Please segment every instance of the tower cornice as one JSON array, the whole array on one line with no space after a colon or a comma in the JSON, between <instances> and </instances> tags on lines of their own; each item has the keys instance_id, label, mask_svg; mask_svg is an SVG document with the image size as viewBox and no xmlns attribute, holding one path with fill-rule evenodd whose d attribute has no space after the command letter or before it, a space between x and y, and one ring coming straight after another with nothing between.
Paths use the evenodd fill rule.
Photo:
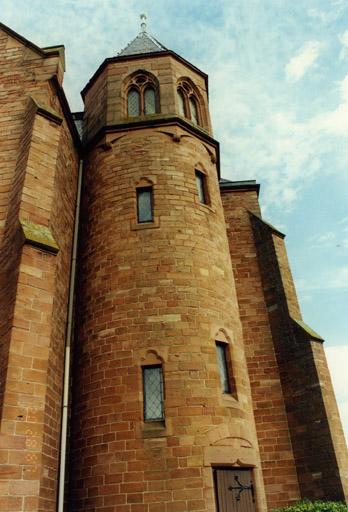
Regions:
<instances>
[{"instance_id":1,"label":"tower cornice","mask_svg":"<svg viewBox=\"0 0 348 512\"><path fill-rule=\"evenodd\" d=\"M203 130L178 116L171 116L165 117L161 116L160 118L155 118L151 119L147 118L136 121L114 124L104 125L84 146L84 153L86 153L102 139L106 134L131 131L139 129L147 129L172 126L179 126L202 141L214 147L216 152L216 166L218 178L220 180L220 147L219 142L208 134Z\"/></svg>"},{"instance_id":2,"label":"tower cornice","mask_svg":"<svg viewBox=\"0 0 348 512\"><path fill-rule=\"evenodd\" d=\"M170 50L164 50L164 51L122 56L122 55L109 58L106 58L93 75L84 88L81 92L82 99L84 99L87 92L106 67L110 64L115 63L143 59L149 59L166 57L170 56L187 66L192 70L202 76L205 82L206 90L208 96L208 75L195 66L185 59L176 53Z\"/></svg>"}]
</instances>

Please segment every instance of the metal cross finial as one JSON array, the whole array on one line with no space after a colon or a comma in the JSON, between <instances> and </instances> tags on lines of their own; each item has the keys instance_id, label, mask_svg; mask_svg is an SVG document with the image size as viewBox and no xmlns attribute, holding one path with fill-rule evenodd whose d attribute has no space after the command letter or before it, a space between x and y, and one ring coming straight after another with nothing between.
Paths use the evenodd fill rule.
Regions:
<instances>
[{"instance_id":1,"label":"metal cross finial","mask_svg":"<svg viewBox=\"0 0 348 512\"><path fill-rule=\"evenodd\" d=\"M140 15L141 25L141 30L143 33L146 32L147 25L146 22L147 18L146 14L142 14Z\"/></svg>"}]
</instances>

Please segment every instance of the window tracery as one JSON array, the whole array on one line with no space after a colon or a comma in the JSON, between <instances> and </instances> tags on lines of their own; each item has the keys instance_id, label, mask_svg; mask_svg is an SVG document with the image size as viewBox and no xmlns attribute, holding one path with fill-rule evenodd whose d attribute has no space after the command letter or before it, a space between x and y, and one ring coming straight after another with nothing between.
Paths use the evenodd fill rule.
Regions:
<instances>
[{"instance_id":1,"label":"window tracery","mask_svg":"<svg viewBox=\"0 0 348 512\"><path fill-rule=\"evenodd\" d=\"M144 72L138 72L131 77L127 85L127 113L128 117L138 117L138 116L155 114L159 112L159 89L157 80L149 74Z\"/></svg>"}]
</instances>

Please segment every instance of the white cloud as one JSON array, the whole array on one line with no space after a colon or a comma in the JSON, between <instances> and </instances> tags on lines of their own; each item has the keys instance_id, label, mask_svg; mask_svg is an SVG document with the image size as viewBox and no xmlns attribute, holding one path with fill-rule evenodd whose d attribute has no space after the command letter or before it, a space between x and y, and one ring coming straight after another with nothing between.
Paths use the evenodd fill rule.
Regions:
<instances>
[{"instance_id":1,"label":"white cloud","mask_svg":"<svg viewBox=\"0 0 348 512\"><path fill-rule=\"evenodd\" d=\"M320 51L323 45L318 41L309 41L299 50L298 54L290 59L285 68L286 76L288 81L295 82L302 78L307 71L314 65L320 54Z\"/></svg>"},{"instance_id":2,"label":"white cloud","mask_svg":"<svg viewBox=\"0 0 348 512\"><path fill-rule=\"evenodd\" d=\"M313 8L311 8L307 10L307 12L308 16L315 19L319 19L321 22L325 23L330 19L330 15L326 12Z\"/></svg>"},{"instance_id":3,"label":"white cloud","mask_svg":"<svg viewBox=\"0 0 348 512\"><path fill-rule=\"evenodd\" d=\"M340 220L338 224L340 225L344 225L348 224L348 216L346 216L341 219Z\"/></svg>"},{"instance_id":4,"label":"white cloud","mask_svg":"<svg viewBox=\"0 0 348 512\"><path fill-rule=\"evenodd\" d=\"M344 267L337 268L337 270L333 272L328 276L329 278L327 285L327 288L336 288L334 289L348 288L348 266L342 266Z\"/></svg>"},{"instance_id":5,"label":"white cloud","mask_svg":"<svg viewBox=\"0 0 348 512\"><path fill-rule=\"evenodd\" d=\"M297 290L306 293L314 291L335 290L343 290L348 289L348 265L344 265L342 266L338 266L334 268L315 276L310 281L308 278L304 278L297 280Z\"/></svg>"},{"instance_id":6,"label":"white cloud","mask_svg":"<svg viewBox=\"0 0 348 512\"><path fill-rule=\"evenodd\" d=\"M339 35L338 37L342 45L342 47L339 54L339 58L340 60L344 60L348 58L348 31L347 29L344 33L340 34Z\"/></svg>"},{"instance_id":7,"label":"white cloud","mask_svg":"<svg viewBox=\"0 0 348 512\"><path fill-rule=\"evenodd\" d=\"M315 234L309 237L308 242L310 248L318 249L331 249L336 247L345 249L348 248L348 216L344 216L346 217L341 218L337 223L331 226L331 230Z\"/></svg>"},{"instance_id":8,"label":"white cloud","mask_svg":"<svg viewBox=\"0 0 348 512\"><path fill-rule=\"evenodd\" d=\"M184 0L178 0L181 8L172 6L171 2L159 3L155 10L149 0L118 0L116 11L113 1L103 0L103 9L99 9L101 0L80 0L85 6L84 10L79 9L78 3L65 0L55 0L55 15L48 9L41 9L43 0L32 0L31 9L26 11L22 19L18 19L13 3L20 0L3 0L2 14L5 22L37 44L48 45L65 42L66 47L67 69L64 86L73 110L81 109L80 91L105 57L114 55L135 36L139 28L137 12L148 12L150 20L149 28L159 40L208 73L210 84L210 107L216 138L221 141L222 172L224 176L233 179L255 178L262 181L264 205L289 210L317 175L332 173L343 176L348 166L348 154L342 141L335 138L348 135L347 129L348 117L344 83L337 85L341 99L336 108L325 109L326 97L320 98L320 86L330 87L330 73L319 85L315 93L317 104L303 113L311 103L311 95L306 95L306 81L299 84L305 94L303 99L300 94L293 98L293 89L283 79L283 64L293 44L292 38L284 38L284 33L291 30L295 40L304 41L305 33L301 24L294 24L293 14L281 17L282 8L269 9L259 2L252 11L245 2L222 2L220 23L212 23L211 12L215 5L196 1L188 9ZM308 36L309 40L288 64L288 75L295 82L315 65L322 47L331 48L323 31L323 42L316 41L317 34ZM173 31L171 15L178 12L177 27ZM338 14L337 10L327 6L327 12ZM192 21L192 13L196 8L198 16ZM186 29L189 21L195 29L190 31ZM270 17L277 15L276 22L270 24ZM325 163L330 159L330 167Z\"/></svg>"},{"instance_id":9,"label":"white cloud","mask_svg":"<svg viewBox=\"0 0 348 512\"><path fill-rule=\"evenodd\" d=\"M310 243L312 248L322 248L331 247L335 245L336 243L336 233L332 231L331 231L324 233L311 236L309 240Z\"/></svg>"},{"instance_id":10,"label":"white cloud","mask_svg":"<svg viewBox=\"0 0 348 512\"><path fill-rule=\"evenodd\" d=\"M339 346L325 347L325 351L330 372L340 413L342 423L345 433L346 438L348 441L348 390L347 373L346 369L348 358L348 346L346 345Z\"/></svg>"},{"instance_id":11,"label":"white cloud","mask_svg":"<svg viewBox=\"0 0 348 512\"><path fill-rule=\"evenodd\" d=\"M340 102L336 109L320 114L314 118L312 124L314 129L325 131L337 136L348 136L348 74L337 84L337 88L340 98Z\"/></svg>"}]
</instances>

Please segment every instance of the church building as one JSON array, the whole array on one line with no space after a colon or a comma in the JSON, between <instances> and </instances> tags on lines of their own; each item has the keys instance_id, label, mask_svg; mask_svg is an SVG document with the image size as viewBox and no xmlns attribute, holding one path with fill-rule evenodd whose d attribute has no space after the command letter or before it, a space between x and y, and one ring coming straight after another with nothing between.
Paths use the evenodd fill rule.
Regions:
<instances>
[{"instance_id":1,"label":"church building","mask_svg":"<svg viewBox=\"0 0 348 512\"><path fill-rule=\"evenodd\" d=\"M346 501L348 497L348 463L347 450L321 339L302 319L282 234L262 217L258 200L259 186L255 181L230 181L223 178L224 170L220 169L219 144L214 138L209 114L208 75L149 35L143 18L141 33L117 55L106 58L83 89L84 112L71 113L62 85L65 68L64 46L41 48L0 23L0 511L5 512L267 512L306 498Z\"/></svg>"}]
</instances>

